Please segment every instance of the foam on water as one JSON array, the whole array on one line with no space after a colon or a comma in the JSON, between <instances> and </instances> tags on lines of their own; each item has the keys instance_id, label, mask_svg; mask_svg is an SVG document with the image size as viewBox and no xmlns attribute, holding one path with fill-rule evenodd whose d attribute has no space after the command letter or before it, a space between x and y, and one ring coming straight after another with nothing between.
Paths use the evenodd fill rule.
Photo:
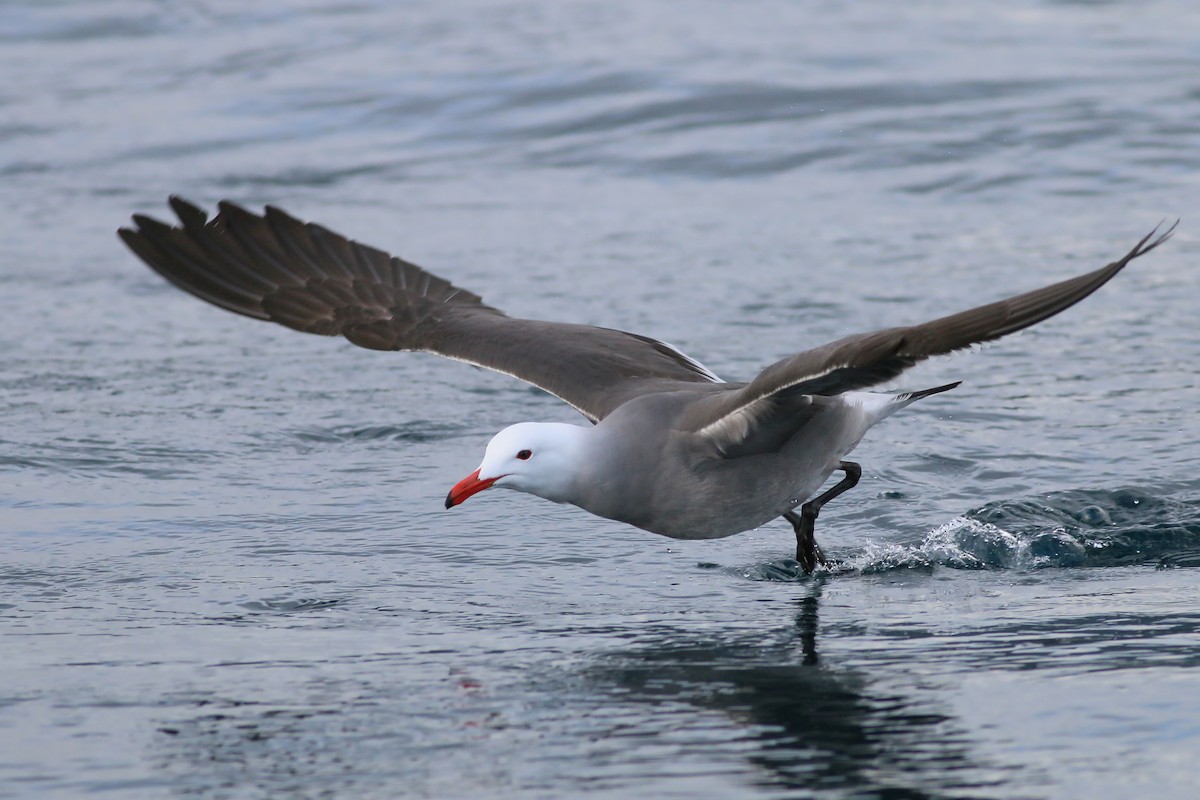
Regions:
<instances>
[{"instance_id":1,"label":"foam on water","mask_svg":"<svg viewBox=\"0 0 1200 800\"><path fill-rule=\"evenodd\" d=\"M1059 492L1033 500L1000 501L951 519L926 534L921 541L910 544L886 541L872 542L857 553L836 555L830 567L817 572L836 575L881 573L896 570L931 570L938 567L965 570L1022 570L1051 568L1106 567L1146 564L1164 568L1195 565L1200 537L1200 505L1125 489ZM794 581L805 577L793 558L753 566L742 571L742 576L756 580Z\"/></svg>"}]
</instances>

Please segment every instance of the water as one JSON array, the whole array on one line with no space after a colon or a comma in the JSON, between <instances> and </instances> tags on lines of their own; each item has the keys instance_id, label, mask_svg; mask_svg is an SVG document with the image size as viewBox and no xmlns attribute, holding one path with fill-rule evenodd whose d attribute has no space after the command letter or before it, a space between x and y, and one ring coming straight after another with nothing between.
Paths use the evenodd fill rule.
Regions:
<instances>
[{"instance_id":1,"label":"water","mask_svg":"<svg viewBox=\"0 0 1200 800\"><path fill-rule=\"evenodd\" d=\"M1200 146L1200 19L1186 2L853 3L406 3L188 3L0 3L0 532L0 797L197 797L1182 798L1200 784L1200 503L1196 320ZM848 568L816 579L797 576L785 524L714 542L673 542L515 493L484 494L451 513L440 508L447 487L474 468L491 433L518 419L574 420L563 404L511 380L426 356L369 352L223 314L165 285L121 248L113 232L135 211L162 215L167 194L274 204L415 260L515 314L625 327L674 342L726 377L747 377L773 358L851 332L924 319L1087 270L1123 253L1163 217L1184 217L1179 235L1078 308L1002 344L928 364L904 377L907 388L966 381L876 428L857 452L865 480L824 511L817 536Z\"/></svg>"}]
</instances>

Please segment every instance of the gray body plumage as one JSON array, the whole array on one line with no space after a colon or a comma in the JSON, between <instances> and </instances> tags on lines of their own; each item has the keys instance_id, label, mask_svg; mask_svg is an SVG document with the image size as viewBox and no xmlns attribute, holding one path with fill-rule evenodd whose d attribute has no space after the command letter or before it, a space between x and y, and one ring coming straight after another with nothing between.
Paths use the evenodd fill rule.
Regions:
<instances>
[{"instance_id":1,"label":"gray body plumage","mask_svg":"<svg viewBox=\"0 0 1200 800\"><path fill-rule=\"evenodd\" d=\"M213 220L184 200L171 199L181 224L174 227L140 215L120 235L133 252L167 280L202 299L236 313L312 333L340 336L369 349L427 351L517 377L556 395L580 411L595 427L523 424L499 433L493 440L466 496L494 484L577 505L595 514L675 538L718 538L756 527L787 512L813 495L874 423L915 400L958 384L896 396L859 391L886 383L920 360L1000 337L1057 314L1091 294L1133 260L1165 242L1174 229L1144 237L1126 256L1098 270L1036 290L922 324L855 335L771 363L749 382L722 382L697 362L667 344L636 334L584 325L515 319L483 303L480 297L406 262L270 207L262 217L226 202Z\"/></svg>"},{"instance_id":2,"label":"gray body plumage","mask_svg":"<svg viewBox=\"0 0 1200 800\"><path fill-rule=\"evenodd\" d=\"M907 402L895 402L892 396L861 393L817 398L792 419L795 429L777 434L777 441L761 446L762 451L730 458L722 453L714 440L682 425L702 390L693 389L642 396L623 405L588 432L585 463L575 504L592 513L674 538L689 539L721 538L764 524L792 509L814 494L861 439L867 428ZM648 468L643 468L648 454L654 454Z\"/></svg>"}]
</instances>

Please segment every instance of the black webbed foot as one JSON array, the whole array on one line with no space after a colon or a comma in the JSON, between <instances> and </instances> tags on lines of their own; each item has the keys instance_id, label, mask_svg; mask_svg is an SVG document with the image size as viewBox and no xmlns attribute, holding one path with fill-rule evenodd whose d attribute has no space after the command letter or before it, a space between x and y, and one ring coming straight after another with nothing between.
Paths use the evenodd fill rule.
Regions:
<instances>
[{"instance_id":1,"label":"black webbed foot","mask_svg":"<svg viewBox=\"0 0 1200 800\"><path fill-rule=\"evenodd\" d=\"M783 515L793 525L797 543L796 558L806 574L811 574L818 565L825 566L829 564L815 540L815 522L823 505L857 484L861 476L861 466L855 462L841 461L838 468L845 472L845 477L838 483L817 497L803 504L798 515L794 510Z\"/></svg>"}]
</instances>

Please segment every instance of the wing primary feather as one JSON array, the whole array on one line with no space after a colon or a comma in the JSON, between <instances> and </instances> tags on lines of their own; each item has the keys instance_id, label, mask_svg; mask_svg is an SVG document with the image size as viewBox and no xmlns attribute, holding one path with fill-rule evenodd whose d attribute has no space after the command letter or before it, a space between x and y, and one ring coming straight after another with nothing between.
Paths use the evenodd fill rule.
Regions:
<instances>
[{"instance_id":1,"label":"wing primary feather","mask_svg":"<svg viewBox=\"0 0 1200 800\"><path fill-rule=\"evenodd\" d=\"M667 344L631 333L583 325L514 319L483 303L481 297L411 263L349 239L319 225L301 221L270 205L261 216L228 201L218 203L218 213L210 222L203 210L177 196L169 201L181 223L176 228L142 215L134 215L134 227L118 231L131 251L172 284L226 310L311 333L343 336L356 345L379 350L422 350L517 377L558 396L594 422L640 394L719 380L698 362Z\"/></svg>"},{"instance_id":2,"label":"wing primary feather","mask_svg":"<svg viewBox=\"0 0 1200 800\"><path fill-rule=\"evenodd\" d=\"M1178 220L1160 234L1163 222L1143 238L1122 258L1094 271L1038 289L918 325L887 329L848 337L783 359L765 368L751 383L711 404L689 421L689 429L704 432L729 431L720 424L724 417L760 408L764 398L798 395L832 395L873 386L895 379L906 369L927 358L996 339L1035 324L1061 312L1091 295L1135 259L1147 254L1171 238L1179 224Z\"/></svg>"}]
</instances>

